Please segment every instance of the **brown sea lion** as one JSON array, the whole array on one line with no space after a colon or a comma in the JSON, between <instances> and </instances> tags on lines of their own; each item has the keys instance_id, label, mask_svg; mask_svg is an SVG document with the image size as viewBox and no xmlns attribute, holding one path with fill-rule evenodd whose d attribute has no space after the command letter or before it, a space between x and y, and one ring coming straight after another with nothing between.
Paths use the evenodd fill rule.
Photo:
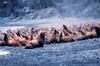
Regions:
<instances>
[{"instance_id":1,"label":"brown sea lion","mask_svg":"<svg viewBox=\"0 0 100 66\"><path fill-rule=\"evenodd\" d=\"M85 36L88 38L95 38L97 36L96 32L93 32L89 31L91 32L86 32Z\"/></svg>"},{"instance_id":2,"label":"brown sea lion","mask_svg":"<svg viewBox=\"0 0 100 66\"><path fill-rule=\"evenodd\" d=\"M49 28L49 31L46 32L46 38L45 43L50 43L48 44L52 43L56 43L59 42L59 33L56 29L52 28Z\"/></svg>"},{"instance_id":3,"label":"brown sea lion","mask_svg":"<svg viewBox=\"0 0 100 66\"><path fill-rule=\"evenodd\" d=\"M94 29L95 29L97 37L100 37L100 27L96 26L91 28Z\"/></svg>"},{"instance_id":4,"label":"brown sea lion","mask_svg":"<svg viewBox=\"0 0 100 66\"><path fill-rule=\"evenodd\" d=\"M12 37L15 41L19 43L19 45L25 46L26 40L27 42L26 38L22 37L23 36L19 34L21 33L17 32L17 33L13 31L12 34L13 34Z\"/></svg>"},{"instance_id":5,"label":"brown sea lion","mask_svg":"<svg viewBox=\"0 0 100 66\"><path fill-rule=\"evenodd\" d=\"M12 38L11 36L9 37L5 32L4 37L4 43L5 41L4 45L7 46L19 46L21 44L17 41L13 39L15 38Z\"/></svg>"},{"instance_id":6,"label":"brown sea lion","mask_svg":"<svg viewBox=\"0 0 100 66\"><path fill-rule=\"evenodd\" d=\"M2 40L0 40L0 46L3 46L4 45L4 41Z\"/></svg>"},{"instance_id":7,"label":"brown sea lion","mask_svg":"<svg viewBox=\"0 0 100 66\"><path fill-rule=\"evenodd\" d=\"M70 35L66 36L63 31L60 33L60 42L70 42L74 41L73 36L74 35Z\"/></svg>"},{"instance_id":8,"label":"brown sea lion","mask_svg":"<svg viewBox=\"0 0 100 66\"><path fill-rule=\"evenodd\" d=\"M73 25L72 27L69 27L69 29L68 30L66 25L63 25L64 28L62 29L62 32L61 35L62 35L61 41L63 41L63 42L72 42L72 41L78 41L78 40L82 40L85 39L85 36L84 35L85 35L85 32L83 30L78 29L78 26ZM66 29L65 29L66 26ZM65 30L67 30L65 31ZM80 31L79 31L80 30Z\"/></svg>"},{"instance_id":9,"label":"brown sea lion","mask_svg":"<svg viewBox=\"0 0 100 66\"><path fill-rule=\"evenodd\" d=\"M88 31L81 29L79 32L84 36L87 38L85 39L97 37L95 36L97 35L95 31Z\"/></svg>"},{"instance_id":10,"label":"brown sea lion","mask_svg":"<svg viewBox=\"0 0 100 66\"><path fill-rule=\"evenodd\" d=\"M72 33L65 24L64 26L63 24L63 30L65 30L69 33L72 34Z\"/></svg>"},{"instance_id":11,"label":"brown sea lion","mask_svg":"<svg viewBox=\"0 0 100 66\"><path fill-rule=\"evenodd\" d=\"M29 40L27 43L25 48L28 49L40 47L43 47L45 40L45 33L43 32L39 32L37 36L35 37L32 38L34 39Z\"/></svg>"}]
</instances>

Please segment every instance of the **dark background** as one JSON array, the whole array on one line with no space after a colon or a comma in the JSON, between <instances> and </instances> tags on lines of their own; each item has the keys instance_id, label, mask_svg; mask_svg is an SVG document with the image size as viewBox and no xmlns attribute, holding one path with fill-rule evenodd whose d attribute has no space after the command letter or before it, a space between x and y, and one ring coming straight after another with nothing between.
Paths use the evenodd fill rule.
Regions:
<instances>
[{"instance_id":1,"label":"dark background","mask_svg":"<svg viewBox=\"0 0 100 66\"><path fill-rule=\"evenodd\" d=\"M38 16L42 13L38 13L41 12L46 15L48 15L44 17L43 15L43 19L44 18L52 17L56 15L59 15L59 17L74 17L72 16L77 17L86 17L84 18L89 17L96 18L100 18L100 0L0 0L0 17L7 17L11 16L15 18L17 17L24 16L28 14L32 14L33 16L33 17L37 18L37 16ZM50 14L45 14L49 11ZM48 10L51 8L51 11ZM51 14L53 15L50 15Z\"/></svg>"}]
</instances>

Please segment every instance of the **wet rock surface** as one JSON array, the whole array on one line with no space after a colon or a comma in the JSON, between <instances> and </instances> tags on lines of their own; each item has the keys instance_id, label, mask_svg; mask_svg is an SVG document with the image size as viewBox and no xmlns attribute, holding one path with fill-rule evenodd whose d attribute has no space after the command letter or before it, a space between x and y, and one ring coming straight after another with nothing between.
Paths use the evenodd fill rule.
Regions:
<instances>
[{"instance_id":1,"label":"wet rock surface","mask_svg":"<svg viewBox=\"0 0 100 66\"><path fill-rule=\"evenodd\" d=\"M99 66L100 64L100 38L93 38L95 39L90 39L86 40L73 42L67 43L61 43L57 44L45 45L45 46L41 48L29 49L24 49L24 47L9 47L5 46L1 47L0 48L1 49L11 52L9 54L5 55L0 55L0 66L84 66L82 65L87 66Z\"/></svg>"}]
</instances>

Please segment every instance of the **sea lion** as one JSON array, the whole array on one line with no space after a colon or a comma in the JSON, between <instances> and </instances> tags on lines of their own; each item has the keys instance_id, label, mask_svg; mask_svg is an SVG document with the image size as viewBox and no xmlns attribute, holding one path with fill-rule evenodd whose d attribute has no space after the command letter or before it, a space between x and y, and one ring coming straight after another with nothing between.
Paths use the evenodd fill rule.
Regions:
<instances>
[{"instance_id":1,"label":"sea lion","mask_svg":"<svg viewBox=\"0 0 100 66\"><path fill-rule=\"evenodd\" d=\"M19 46L21 44L17 41L13 39L15 38L12 38L11 36L9 37L5 32L4 34L4 45L7 46Z\"/></svg>"},{"instance_id":2,"label":"sea lion","mask_svg":"<svg viewBox=\"0 0 100 66\"><path fill-rule=\"evenodd\" d=\"M60 33L60 42L70 42L74 41L73 36L74 35L70 35L66 36L63 31Z\"/></svg>"},{"instance_id":3,"label":"sea lion","mask_svg":"<svg viewBox=\"0 0 100 66\"><path fill-rule=\"evenodd\" d=\"M47 44L48 42L48 44L52 43L56 43L59 42L59 33L56 29L52 28L49 28L49 31L46 32L46 38L45 43Z\"/></svg>"},{"instance_id":4,"label":"sea lion","mask_svg":"<svg viewBox=\"0 0 100 66\"><path fill-rule=\"evenodd\" d=\"M86 32L85 36L88 38L95 38L97 36L96 32L93 32L89 31L91 32Z\"/></svg>"},{"instance_id":5,"label":"sea lion","mask_svg":"<svg viewBox=\"0 0 100 66\"><path fill-rule=\"evenodd\" d=\"M25 48L28 49L40 47L43 47L45 40L45 33L43 32L39 32L37 36L35 37L32 38L34 39L29 40L27 43Z\"/></svg>"},{"instance_id":6,"label":"sea lion","mask_svg":"<svg viewBox=\"0 0 100 66\"><path fill-rule=\"evenodd\" d=\"M92 29L95 29L97 37L100 37L100 27L94 26L96 27L92 27Z\"/></svg>"},{"instance_id":7,"label":"sea lion","mask_svg":"<svg viewBox=\"0 0 100 66\"><path fill-rule=\"evenodd\" d=\"M4 45L4 41L2 40L0 40L0 46L3 46Z\"/></svg>"},{"instance_id":8,"label":"sea lion","mask_svg":"<svg viewBox=\"0 0 100 66\"><path fill-rule=\"evenodd\" d=\"M20 34L18 31L17 33L13 31L12 33L13 35L12 36L15 41L19 43L19 45L25 46L26 40L27 42L26 38L25 38L21 35Z\"/></svg>"},{"instance_id":9,"label":"sea lion","mask_svg":"<svg viewBox=\"0 0 100 66\"><path fill-rule=\"evenodd\" d=\"M63 30L65 30L69 33L72 34L72 33L68 28L67 26L63 24Z\"/></svg>"}]
</instances>

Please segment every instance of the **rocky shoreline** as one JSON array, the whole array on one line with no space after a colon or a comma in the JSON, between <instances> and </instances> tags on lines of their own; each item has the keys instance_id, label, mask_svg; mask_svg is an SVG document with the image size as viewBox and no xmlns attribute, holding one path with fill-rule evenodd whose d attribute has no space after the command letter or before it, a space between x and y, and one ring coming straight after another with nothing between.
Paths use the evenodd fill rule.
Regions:
<instances>
[{"instance_id":1,"label":"rocky shoreline","mask_svg":"<svg viewBox=\"0 0 100 66\"><path fill-rule=\"evenodd\" d=\"M37 27L29 28L25 28L14 30L10 30L10 29L5 32L7 33L4 33L0 32L0 46L26 46L24 47L30 49L32 48L43 47L45 43L46 44L57 43L62 43L76 41L83 40L87 39L96 38L100 37L100 23L84 23L86 24L77 25L73 25L68 27L67 25L62 25L62 27L58 29L53 27L46 27L48 28L39 27L41 28Z\"/></svg>"}]
</instances>

